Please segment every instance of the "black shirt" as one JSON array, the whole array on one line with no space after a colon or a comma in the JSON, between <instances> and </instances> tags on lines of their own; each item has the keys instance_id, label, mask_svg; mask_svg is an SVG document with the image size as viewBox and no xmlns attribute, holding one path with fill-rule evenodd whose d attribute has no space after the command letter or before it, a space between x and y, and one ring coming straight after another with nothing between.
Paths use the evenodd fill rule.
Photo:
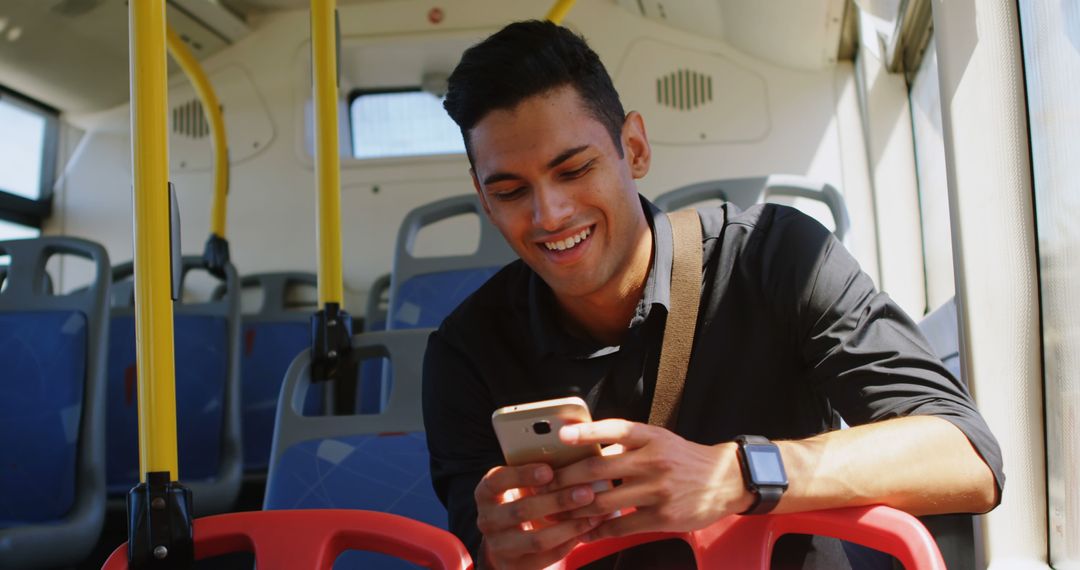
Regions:
<instances>
[{"instance_id":1,"label":"black shirt","mask_svg":"<svg viewBox=\"0 0 1080 570\"><path fill-rule=\"evenodd\" d=\"M699 444L719 444L745 432L775 439L803 439L837 427L840 416L851 426L907 415L937 415L958 426L992 470L1000 492L1004 480L1000 449L964 386L947 371L910 318L860 270L856 261L825 227L795 209L771 204L757 205L743 212L729 204L698 211L702 224L703 276L698 324L675 432ZM519 260L506 266L448 316L428 342L424 366L423 407L434 489L449 511L450 528L475 556L482 537L476 527L475 487L490 467L505 464L490 421L497 407L578 393L587 399L595 420L616 417L647 422L669 301L672 239L668 220L653 204L641 199L654 239L653 259L643 295L621 346L613 347L573 337L560 327L554 294L536 273Z\"/></svg>"}]
</instances>

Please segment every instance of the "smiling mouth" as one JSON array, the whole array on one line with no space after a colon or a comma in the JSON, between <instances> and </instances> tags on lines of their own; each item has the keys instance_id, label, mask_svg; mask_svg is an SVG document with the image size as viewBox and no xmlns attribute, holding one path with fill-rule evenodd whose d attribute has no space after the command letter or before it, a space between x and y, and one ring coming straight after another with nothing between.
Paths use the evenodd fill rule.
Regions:
<instances>
[{"instance_id":1,"label":"smiling mouth","mask_svg":"<svg viewBox=\"0 0 1080 570\"><path fill-rule=\"evenodd\" d=\"M566 239L542 243L543 247L550 251L564 251L572 249L587 239L591 234L593 230L593 226L591 226Z\"/></svg>"}]
</instances>

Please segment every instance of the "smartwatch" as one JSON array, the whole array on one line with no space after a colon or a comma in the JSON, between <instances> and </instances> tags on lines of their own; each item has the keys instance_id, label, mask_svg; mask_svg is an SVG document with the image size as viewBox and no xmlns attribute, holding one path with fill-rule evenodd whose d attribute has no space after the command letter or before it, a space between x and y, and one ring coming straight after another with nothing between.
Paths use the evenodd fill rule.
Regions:
<instances>
[{"instance_id":1,"label":"smartwatch","mask_svg":"<svg viewBox=\"0 0 1080 570\"><path fill-rule=\"evenodd\" d=\"M788 482L779 447L764 437L749 435L741 435L735 438L738 448L737 454L746 488L754 495L754 503L743 514L764 514L775 508L788 486Z\"/></svg>"}]
</instances>

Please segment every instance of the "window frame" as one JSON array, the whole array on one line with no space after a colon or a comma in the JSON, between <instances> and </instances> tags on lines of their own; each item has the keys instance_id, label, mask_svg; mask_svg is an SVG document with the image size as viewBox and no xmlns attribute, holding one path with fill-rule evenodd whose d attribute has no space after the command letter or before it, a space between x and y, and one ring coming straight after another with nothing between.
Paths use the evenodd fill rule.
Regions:
<instances>
[{"instance_id":1,"label":"window frame","mask_svg":"<svg viewBox=\"0 0 1080 570\"><path fill-rule=\"evenodd\" d=\"M405 161L428 160L434 159L439 160L452 159L466 156L466 151L425 154L372 157L362 157L356 156L355 141L355 128L352 118L352 107L357 98L368 95L380 95L406 93L428 93L434 95L429 91L425 91L421 85L401 86L356 88L350 90L346 98L346 105L345 110L349 132L348 137L349 155L346 160L360 164Z\"/></svg>"},{"instance_id":2,"label":"window frame","mask_svg":"<svg viewBox=\"0 0 1080 570\"><path fill-rule=\"evenodd\" d=\"M0 100L24 110L37 114L45 119L45 129L42 147L42 159L38 199L30 199L19 195L0 187L0 219L43 230L44 221L52 214L53 198L53 186L56 180L59 142L59 110L0 85Z\"/></svg>"}]
</instances>

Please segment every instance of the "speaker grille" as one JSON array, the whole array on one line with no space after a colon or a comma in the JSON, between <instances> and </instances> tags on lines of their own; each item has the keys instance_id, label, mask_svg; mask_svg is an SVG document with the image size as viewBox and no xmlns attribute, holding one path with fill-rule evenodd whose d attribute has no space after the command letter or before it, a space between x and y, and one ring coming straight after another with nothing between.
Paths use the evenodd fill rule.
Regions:
<instances>
[{"instance_id":1,"label":"speaker grille","mask_svg":"<svg viewBox=\"0 0 1080 570\"><path fill-rule=\"evenodd\" d=\"M687 69L680 69L656 79L657 104L681 111L689 111L713 101L713 81L712 76Z\"/></svg>"},{"instance_id":2,"label":"speaker grille","mask_svg":"<svg viewBox=\"0 0 1080 570\"><path fill-rule=\"evenodd\" d=\"M196 98L172 108L172 131L177 134L195 139L206 138L210 133L209 125L200 102Z\"/></svg>"}]
</instances>

